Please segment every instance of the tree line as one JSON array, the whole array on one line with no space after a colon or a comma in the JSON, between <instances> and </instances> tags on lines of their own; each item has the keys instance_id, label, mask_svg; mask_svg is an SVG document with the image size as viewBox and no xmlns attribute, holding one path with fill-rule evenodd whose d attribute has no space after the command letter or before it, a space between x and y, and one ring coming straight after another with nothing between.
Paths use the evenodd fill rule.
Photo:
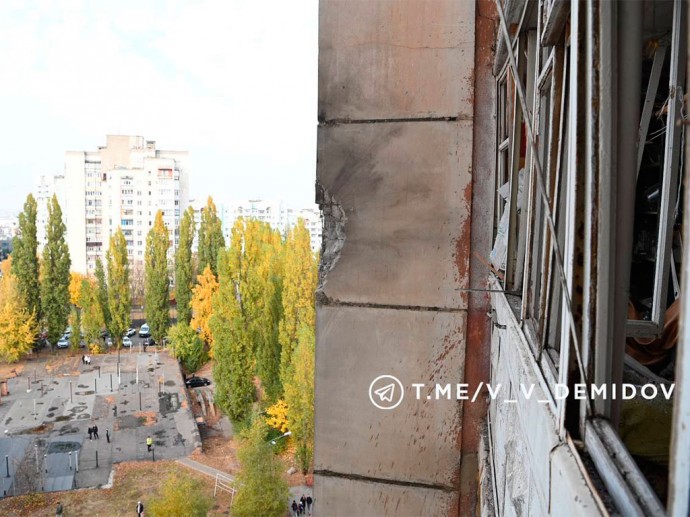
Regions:
<instances>
[{"instance_id":1,"label":"tree line","mask_svg":"<svg viewBox=\"0 0 690 517\"><path fill-rule=\"evenodd\" d=\"M196 230L192 207L183 213L179 227L179 241L173 260L169 260L170 233L159 210L147 236L144 263L144 308L151 335L158 343L167 336L170 350L188 371L194 371L213 357L217 405L237 424L250 424L257 410L266 414L265 422L279 433L289 429L297 448L297 458L305 473L309 466L313 441L314 299L317 277L317 258L311 250L309 232L302 220L284 235L263 221L239 218L232 228L230 242L226 247L220 218L210 196L200 218L197 254L192 253ZM93 353L104 352L103 330L107 330L118 350L131 323L132 296L130 263L125 235L120 227L110 238L105 264L98 257L92 277L72 272L61 209L55 196L49 201L45 245L39 257L36 231L37 201L29 194L21 214L11 256L2 266L0 284L0 358L15 362L31 350L39 334L54 345L71 322L73 331L72 347L78 347L81 333ZM177 322L170 328L170 298L176 300Z\"/></svg>"}]
</instances>

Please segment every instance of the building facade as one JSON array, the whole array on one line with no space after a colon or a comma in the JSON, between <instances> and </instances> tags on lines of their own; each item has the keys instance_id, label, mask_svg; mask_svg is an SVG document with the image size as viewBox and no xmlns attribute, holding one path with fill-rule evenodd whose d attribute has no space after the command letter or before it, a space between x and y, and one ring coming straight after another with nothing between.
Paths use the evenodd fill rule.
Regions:
<instances>
[{"instance_id":1,"label":"building facade","mask_svg":"<svg viewBox=\"0 0 690 517\"><path fill-rule=\"evenodd\" d=\"M105 145L94 151L70 151L66 153L64 175L56 176L51 184L50 180L43 180L41 194L50 195L51 187L58 195L67 229L67 242L70 250L73 271L93 274L97 256L104 260L110 237L120 226L126 238L129 256L134 265L143 263L147 233L152 226L158 209L163 211L164 221L169 229L171 247L168 255L172 261L179 239L178 228L181 214L189 204L188 152L159 150L154 142L139 136L107 135Z\"/></svg>"},{"instance_id":2,"label":"building facade","mask_svg":"<svg viewBox=\"0 0 690 517\"><path fill-rule=\"evenodd\" d=\"M315 494L321 515L463 515L510 516L689 515L690 492L690 266L690 200L687 193L687 91L688 4L681 0L648 0L637 2L546 0L359 2L320 0L320 25L317 199L324 213L324 238L317 296Z\"/></svg>"},{"instance_id":3,"label":"building facade","mask_svg":"<svg viewBox=\"0 0 690 517\"><path fill-rule=\"evenodd\" d=\"M223 233L226 243L230 242L232 228L237 218L253 219L268 223L273 228L278 230L285 236L288 230L297 223L299 219L304 219L305 227L309 230L312 251L319 251L321 247L322 235L322 220L321 213L317 206L305 208L294 208L281 200L273 201L258 199L254 200L243 200L224 203L217 206L218 214L222 222ZM201 220L201 213L206 204L205 200L193 200L189 203L194 208L196 228L195 238L192 251L196 252L198 245L198 230Z\"/></svg>"}]
</instances>

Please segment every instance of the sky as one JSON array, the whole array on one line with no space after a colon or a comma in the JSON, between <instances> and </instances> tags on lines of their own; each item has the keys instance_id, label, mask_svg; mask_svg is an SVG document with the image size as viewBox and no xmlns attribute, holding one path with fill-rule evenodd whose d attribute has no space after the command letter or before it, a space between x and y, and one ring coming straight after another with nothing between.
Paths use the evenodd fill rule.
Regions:
<instances>
[{"instance_id":1,"label":"sky","mask_svg":"<svg viewBox=\"0 0 690 517\"><path fill-rule=\"evenodd\" d=\"M199 199L211 194L217 202L249 198L282 199L297 207L313 204L316 154L318 0L145 0L119 0L115 3L89 0L63 0L54 3L37 0L1 0L0 9L0 212L20 210L38 175L62 173L66 150L94 150L105 143L105 134L135 134L156 141L157 148L190 151L190 194Z\"/></svg>"}]
</instances>

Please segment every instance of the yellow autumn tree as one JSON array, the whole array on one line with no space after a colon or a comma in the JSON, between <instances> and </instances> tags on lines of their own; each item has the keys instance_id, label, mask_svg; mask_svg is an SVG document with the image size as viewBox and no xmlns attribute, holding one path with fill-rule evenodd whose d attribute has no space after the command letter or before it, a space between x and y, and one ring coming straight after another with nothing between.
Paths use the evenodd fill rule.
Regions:
<instances>
[{"instance_id":1,"label":"yellow autumn tree","mask_svg":"<svg viewBox=\"0 0 690 517\"><path fill-rule=\"evenodd\" d=\"M70 279L69 290L70 300L71 304L75 306L80 307L81 293L82 283L87 277L81 273L75 272L70 272Z\"/></svg>"},{"instance_id":2,"label":"yellow autumn tree","mask_svg":"<svg viewBox=\"0 0 690 517\"><path fill-rule=\"evenodd\" d=\"M286 403L283 399L279 399L276 403L266 409L266 424L284 434L289 429L288 416L288 407Z\"/></svg>"},{"instance_id":3,"label":"yellow autumn tree","mask_svg":"<svg viewBox=\"0 0 690 517\"><path fill-rule=\"evenodd\" d=\"M11 258L2 262L0 269L0 359L9 363L15 363L31 350L37 331L37 327L34 314L29 312L22 302L18 288L16 278L11 272Z\"/></svg>"},{"instance_id":4,"label":"yellow autumn tree","mask_svg":"<svg viewBox=\"0 0 690 517\"><path fill-rule=\"evenodd\" d=\"M288 234L284 248L282 294L282 304L283 314L279 329L279 338L281 349L280 377L284 388L289 381L289 368L293 360L293 355L298 343L298 331L303 326L314 328L315 322L315 293L317 282L317 261L311 249L310 234L302 219L299 219L297 225L292 228Z\"/></svg>"},{"instance_id":5,"label":"yellow autumn tree","mask_svg":"<svg viewBox=\"0 0 690 517\"><path fill-rule=\"evenodd\" d=\"M204 342L208 344L209 348L209 356L213 358L213 335L209 326L209 321L213 313L212 302L212 298L219 286L218 282L209 265L207 265L202 274L197 277L198 284L193 288L191 304L193 316L190 325L194 329L199 329L199 335Z\"/></svg>"}]
</instances>

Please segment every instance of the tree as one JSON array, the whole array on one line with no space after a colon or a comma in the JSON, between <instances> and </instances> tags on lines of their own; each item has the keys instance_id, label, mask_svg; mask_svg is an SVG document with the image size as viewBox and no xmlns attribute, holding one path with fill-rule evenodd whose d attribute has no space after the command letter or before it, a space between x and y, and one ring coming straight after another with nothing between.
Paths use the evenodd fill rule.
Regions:
<instances>
[{"instance_id":1,"label":"tree","mask_svg":"<svg viewBox=\"0 0 690 517\"><path fill-rule=\"evenodd\" d=\"M100 338L101 331L105 325L105 321L98 296L98 285L88 279L82 280L82 287L80 291L80 305L82 308L82 323L84 334L84 338L91 351L96 352L101 352L103 348Z\"/></svg>"},{"instance_id":2,"label":"tree","mask_svg":"<svg viewBox=\"0 0 690 517\"><path fill-rule=\"evenodd\" d=\"M97 257L95 269L96 289L96 295L103 319L105 328L110 328L110 311L108 303L108 288L105 271L100 257Z\"/></svg>"},{"instance_id":3,"label":"tree","mask_svg":"<svg viewBox=\"0 0 690 517\"><path fill-rule=\"evenodd\" d=\"M163 214L160 209L156 215L155 222L147 237L145 257L145 311L147 322L151 331L151 335L159 342L167 332L169 324L169 310L170 310L168 265L167 254L169 247L169 235L168 230L163 220Z\"/></svg>"},{"instance_id":4,"label":"tree","mask_svg":"<svg viewBox=\"0 0 690 517\"><path fill-rule=\"evenodd\" d=\"M273 452L271 444L266 441L267 428L262 418L255 416L253 423L246 434L238 451L238 457L241 465L241 469L236 478L237 494L231 511L235 517L251 517L259 515L266 517L283 517L286 513L286 505L288 501L289 493L288 484L282 473L282 464Z\"/></svg>"},{"instance_id":5,"label":"tree","mask_svg":"<svg viewBox=\"0 0 690 517\"><path fill-rule=\"evenodd\" d=\"M297 225L290 230L284 248L284 268L282 292L282 298L283 318L280 323L279 336L281 348L281 378L284 386L287 381L288 371L298 339L298 331L302 325L313 328L315 324L315 302L314 295L317 283L317 262L311 250L309 232L301 218Z\"/></svg>"},{"instance_id":6,"label":"tree","mask_svg":"<svg viewBox=\"0 0 690 517\"><path fill-rule=\"evenodd\" d=\"M70 295L69 291L71 262L65 236L66 229L62 217L62 212L55 194L48 204L48 220L46 230L46 244L43 250L43 255L41 265L41 306L47 330L48 340L52 343L56 342L64 332L67 325L70 309Z\"/></svg>"},{"instance_id":7,"label":"tree","mask_svg":"<svg viewBox=\"0 0 690 517\"><path fill-rule=\"evenodd\" d=\"M219 289L212 302L211 328L214 341L215 371L229 382L226 386L218 386L216 394L219 405L228 411L231 418L241 420L247 416L253 393L252 376L256 372L259 376L269 401L275 400L280 393L278 326L280 318L280 277L279 273L280 235L265 223L239 218L232 229L232 238L229 251L221 253L219 261Z\"/></svg>"},{"instance_id":8,"label":"tree","mask_svg":"<svg viewBox=\"0 0 690 517\"><path fill-rule=\"evenodd\" d=\"M209 265L214 275L218 276L218 258L220 250L225 247L225 243L222 230L222 223L217 214L217 210L212 198L209 196L206 207L202 211L198 239L198 268L202 271Z\"/></svg>"},{"instance_id":9,"label":"tree","mask_svg":"<svg viewBox=\"0 0 690 517\"><path fill-rule=\"evenodd\" d=\"M213 371L216 385L215 398L216 402L226 414L235 422L243 421L249 414L254 392L252 377L254 366L252 359L252 346L242 314L242 306L236 294L239 286L233 275L236 269L231 266L230 254L238 252L237 247L241 248L233 237L233 244L230 251L222 250L219 256L219 288L212 300L213 314L210 320L210 327L213 333L215 361Z\"/></svg>"},{"instance_id":10,"label":"tree","mask_svg":"<svg viewBox=\"0 0 690 517\"><path fill-rule=\"evenodd\" d=\"M79 307L73 304L71 311L69 319L69 323L72 329L72 334L70 340L70 347L72 351L77 351L79 347L81 339L81 330L82 326L81 321L81 311Z\"/></svg>"},{"instance_id":11,"label":"tree","mask_svg":"<svg viewBox=\"0 0 690 517\"><path fill-rule=\"evenodd\" d=\"M177 321L182 323L189 324L192 317L191 299L192 301L192 288L194 284L194 268L192 252L192 246L195 232L194 213L193 208L189 207L184 213L180 222L179 237L179 242L176 253L175 262L175 284L177 311Z\"/></svg>"},{"instance_id":12,"label":"tree","mask_svg":"<svg viewBox=\"0 0 690 517\"><path fill-rule=\"evenodd\" d=\"M187 473L174 472L169 474L165 481L161 490L147 505L146 514L150 514L154 517L205 517L213 506L213 500L205 492L203 483L193 478Z\"/></svg>"},{"instance_id":13,"label":"tree","mask_svg":"<svg viewBox=\"0 0 690 517\"><path fill-rule=\"evenodd\" d=\"M109 249L106 254L108 279L108 304L110 315L110 325L108 329L118 350L121 348L123 334L130 327L131 299L131 294L129 286L129 264L125 237L119 226L117 232L110 237Z\"/></svg>"},{"instance_id":14,"label":"tree","mask_svg":"<svg viewBox=\"0 0 690 517\"><path fill-rule=\"evenodd\" d=\"M202 274L198 276L198 283L193 289L193 294L190 305L192 309L193 317L191 321L191 328L195 329L199 329L199 336L205 343L209 345L209 355L213 358L213 335L209 323L211 317L213 312L212 303L213 296L218 289L219 285L209 266L206 266Z\"/></svg>"},{"instance_id":15,"label":"tree","mask_svg":"<svg viewBox=\"0 0 690 517\"><path fill-rule=\"evenodd\" d=\"M70 295L70 303L75 306L80 307L80 303L82 283L86 276L80 273L76 272L71 272L70 275L69 293Z\"/></svg>"},{"instance_id":16,"label":"tree","mask_svg":"<svg viewBox=\"0 0 690 517\"><path fill-rule=\"evenodd\" d=\"M12 273L12 258L3 261L0 266L0 360L10 363L14 363L31 351L37 333L36 317L35 313L28 310L24 304L23 298L19 289L17 277Z\"/></svg>"},{"instance_id":17,"label":"tree","mask_svg":"<svg viewBox=\"0 0 690 517\"><path fill-rule=\"evenodd\" d=\"M313 447L314 429L314 394L315 340L314 327L303 323L298 331L298 343L294 353L293 359L288 369L286 381L284 385L288 424L292 434L292 438L297 442L297 458L303 473L308 472L311 461Z\"/></svg>"},{"instance_id":18,"label":"tree","mask_svg":"<svg viewBox=\"0 0 690 517\"><path fill-rule=\"evenodd\" d=\"M209 359L205 349L203 341L192 327L182 322L180 322L170 328L168 335L169 340L168 349L173 357L179 360L187 371L192 372L197 370Z\"/></svg>"},{"instance_id":19,"label":"tree","mask_svg":"<svg viewBox=\"0 0 690 517\"><path fill-rule=\"evenodd\" d=\"M17 235L13 238L12 267L12 272L15 276L22 303L30 313L36 314L36 321L41 321L41 294L39 280L39 262L37 252L37 204L33 196L29 194L26 199L23 211L19 214Z\"/></svg>"}]
</instances>

